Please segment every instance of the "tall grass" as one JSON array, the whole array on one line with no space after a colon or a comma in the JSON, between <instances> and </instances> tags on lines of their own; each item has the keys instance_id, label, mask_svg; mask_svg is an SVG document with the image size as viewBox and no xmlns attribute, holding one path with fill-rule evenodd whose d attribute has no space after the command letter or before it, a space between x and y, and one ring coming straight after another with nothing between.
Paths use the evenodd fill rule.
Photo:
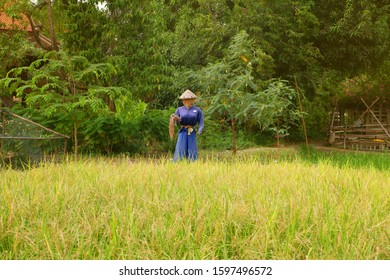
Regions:
<instances>
[{"instance_id":1,"label":"tall grass","mask_svg":"<svg viewBox=\"0 0 390 280\"><path fill-rule=\"evenodd\" d=\"M200 160L194 163L181 162L175 164L166 159L148 160L125 158L91 158L80 161L68 161L62 164L47 164L27 170L0 170L0 259L275 259L390 259L389 231L390 195L390 172L370 166L335 165L331 161L318 159L314 164L292 156L287 160L262 160L259 154L253 157L234 160L212 159Z\"/></svg>"}]
</instances>

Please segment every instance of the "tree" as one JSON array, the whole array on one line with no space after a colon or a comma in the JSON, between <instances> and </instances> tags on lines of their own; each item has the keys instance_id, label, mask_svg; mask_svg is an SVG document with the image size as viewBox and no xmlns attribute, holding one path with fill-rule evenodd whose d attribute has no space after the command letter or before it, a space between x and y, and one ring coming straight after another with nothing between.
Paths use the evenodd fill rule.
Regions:
<instances>
[{"instance_id":1,"label":"tree","mask_svg":"<svg viewBox=\"0 0 390 280\"><path fill-rule=\"evenodd\" d=\"M185 1L179 5L173 5L171 8L172 16L170 21L174 23L171 28L172 46L169 54L174 64L177 66L189 68L196 68L204 66L215 61L223 56L223 51L228 40L234 35L237 30L229 25L231 12L225 1L215 0L208 1Z\"/></svg>"},{"instance_id":2,"label":"tree","mask_svg":"<svg viewBox=\"0 0 390 280\"><path fill-rule=\"evenodd\" d=\"M256 122L260 129L271 131L278 140L278 147L279 145L279 137L289 136L289 131L292 125L297 125L297 121L301 118L302 114L297 105L298 101L297 92L290 86L288 81L278 80L270 80L266 89L254 94L247 94L245 101L245 107L241 114L247 117L245 118Z\"/></svg>"},{"instance_id":3,"label":"tree","mask_svg":"<svg viewBox=\"0 0 390 280\"><path fill-rule=\"evenodd\" d=\"M122 116L122 120L126 120L127 111L132 107L122 108L121 106L133 105L132 108L143 108L131 102L131 95L126 89L107 85L116 73L115 68L109 63L92 64L83 56L71 56L61 51L47 53L44 57L33 62L30 66L14 68L8 73L6 78L0 80L2 86L8 88L11 92L15 91L17 95L25 100L25 106L31 109L29 113L46 117L55 125L55 129L64 133L72 133L74 144L74 152L77 157L79 146L79 136L83 135L86 140L90 139L92 135L97 134L104 135L101 127L110 117ZM110 100L118 100L118 108L114 109L107 104L108 96ZM112 145L111 138L106 138L108 147ZM114 126L108 129L114 130ZM83 132L79 131L82 126ZM115 114L116 109L119 113Z\"/></svg>"},{"instance_id":4,"label":"tree","mask_svg":"<svg viewBox=\"0 0 390 280\"><path fill-rule=\"evenodd\" d=\"M341 71L345 76L350 77L357 75L363 72L372 71L378 68L383 62L385 57L389 57L390 41L390 35L389 31L390 19L390 5L387 1L349 0L344 2L336 1L321 1L314 7L314 11L317 15L321 24L321 28L315 41L315 43L321 51L324 57L324 66Z\"/></svg>"},{"instance_id":5,"label":"tree","mask_svg":"<svg viewBox=\"0 0 390 280\"><path fill-rule=\"evenodd\" d=\"M58 51L59 49L58 45L54 28L54 21L52 7L52 1L50 0L45 0L47 6L49 22L50 24L50 36L53 50L54 50Z\"/></svg>"},{"instance_id":6,"label":"tree","mask_svg":"<svg viewBox=\"0 0 390 280\"><path fill-rule=\"evenodd\" d=\"M166 35L166 21L167 11L163 1L156 0L148 1L118 1L106 1L104 9L98 8L97 3L100 1L89 1L85 2L75 1L64 1L56 7L65 11L68 30L63 35L64 48L74 54L80 54L86 56L93 62L107 62L115 65L118 70L116 77L112 81L115 85L127 88L137 97L148 103L151 108L163 108L169 106L173 98L170 88L172 84L173 69L169 64L166 53L169 49L168 43L169 39Z\"/></svg>"},{"instance_id":7,"label":"tree","mask_svg":"<svg viewBox=\"0 0 390 280\"><path fill-rule=\"evenodd\" d=\"M34 57L42 55L42 50L36 48L31 40L29 40L27 35L28 23L27 19L23 17L23 13L27 8L27 1L19 1L10 6L6 1L2 1L0 5L0 12L4 14L15 22L13 24L6 26L5 23L1 23L3 29L0 33L0 45L2 46L0 49L0 58L2 62L0 66L0 78L5 77L6 73L13 68L28 65ZM13 104L12 93L6 91L0 93L1 104L10 108Z\"/></svg>"},{"instance_id":8,"label":"tree","mask_svg":"<svg viewBox=\"0 0 390 280\"><path fill-rule=\"evenodd\" d=\"M224 58L216 63L210 64L199 71L198 76L203 89L208 93L210 102L208 112L210 114L217 113L227 118L231 125L233 141L233 153L236 154L237 147L236 142L236 123L241 121L240 116L245 104L245 97L247 92L257 92L259 81L254 81L253 73L256 72L268 77L267 69L272 69L272 59L259 49L255 48L252 41L246 31L241 31L233 38Z\"/></svg>"},{"instance_id":9,"label":"tree","mask_svg":"<svg viewBox=\"0 0 390 280\"><path fill-rule=\"evenodd\" d=\"M97 6L98 1L54 1L53 12L57 15L58 21L62 21L62 25L58 28L60 32L62 44L62 48L71 54L84 56L93 63L107 62L107 56L112 55L111 45L115 42L112 32L109 28L109 20L104 11L99 9Z\"/></svg>"}]
</instances>

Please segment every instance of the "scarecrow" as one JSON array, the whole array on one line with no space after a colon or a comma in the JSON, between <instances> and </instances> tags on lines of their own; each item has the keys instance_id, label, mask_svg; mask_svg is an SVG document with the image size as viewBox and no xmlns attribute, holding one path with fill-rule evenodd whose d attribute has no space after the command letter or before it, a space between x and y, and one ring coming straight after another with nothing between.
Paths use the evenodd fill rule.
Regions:
<instances>
[{"instance_id":1,"label":"scarecrow","mask_svg":"<svg viewBox=\"0 0 390 280\"><path fill-rule=\"evenodd\" d=\"M196 140L196 135L202 133L204 125L204 117L202 111L197 107L193 105L197 97L192 91L187 90L178 98L182 100L184 106L179 107L174 114L170 116L169 132L171 140L173 140L174 132L174 126L176 123L180 124L180 132L179 130L174 156L174 161L188 159L192 161L196 160L198 156L198 152ZM198 123L198 130L196 133L195 127Z\"/></svg>"}]
</instances>

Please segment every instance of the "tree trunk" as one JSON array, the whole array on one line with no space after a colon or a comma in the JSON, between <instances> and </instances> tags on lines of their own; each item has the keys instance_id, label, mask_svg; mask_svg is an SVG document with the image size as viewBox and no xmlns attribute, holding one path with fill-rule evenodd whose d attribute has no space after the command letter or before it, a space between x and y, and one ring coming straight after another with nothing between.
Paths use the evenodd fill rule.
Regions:
<instances>
[{"instance_id":1,"label":"tree trunk","mask_svg":"<svg viewBox=\"0 0 390 280\"><path fill-rule=\"evenodd\" d=\"M46 2L48 6L48 13L50 25L50 37L52 42L52 46L53 50L59 51L57 50L59 50L55 34L54 27L54 23L52 9L51 0L46 0Z\"/></svg>"}]
</instances>

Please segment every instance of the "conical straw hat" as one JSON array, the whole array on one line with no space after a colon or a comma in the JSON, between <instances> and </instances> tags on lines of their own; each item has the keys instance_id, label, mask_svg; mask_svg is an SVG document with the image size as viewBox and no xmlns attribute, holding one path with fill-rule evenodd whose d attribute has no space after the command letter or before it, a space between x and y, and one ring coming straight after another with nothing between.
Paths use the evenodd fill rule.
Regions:
<instances>
[{"instance_id":1,"label":"conical straw hat","mask_svg":"<svg viewBox=\"0 0 390 280\"><path fill-rule=\"evenodd\" d=\"M179 98L180 99L196 99L197 97L193 92L187 89Z\"/></svg>"}]
</instances>

